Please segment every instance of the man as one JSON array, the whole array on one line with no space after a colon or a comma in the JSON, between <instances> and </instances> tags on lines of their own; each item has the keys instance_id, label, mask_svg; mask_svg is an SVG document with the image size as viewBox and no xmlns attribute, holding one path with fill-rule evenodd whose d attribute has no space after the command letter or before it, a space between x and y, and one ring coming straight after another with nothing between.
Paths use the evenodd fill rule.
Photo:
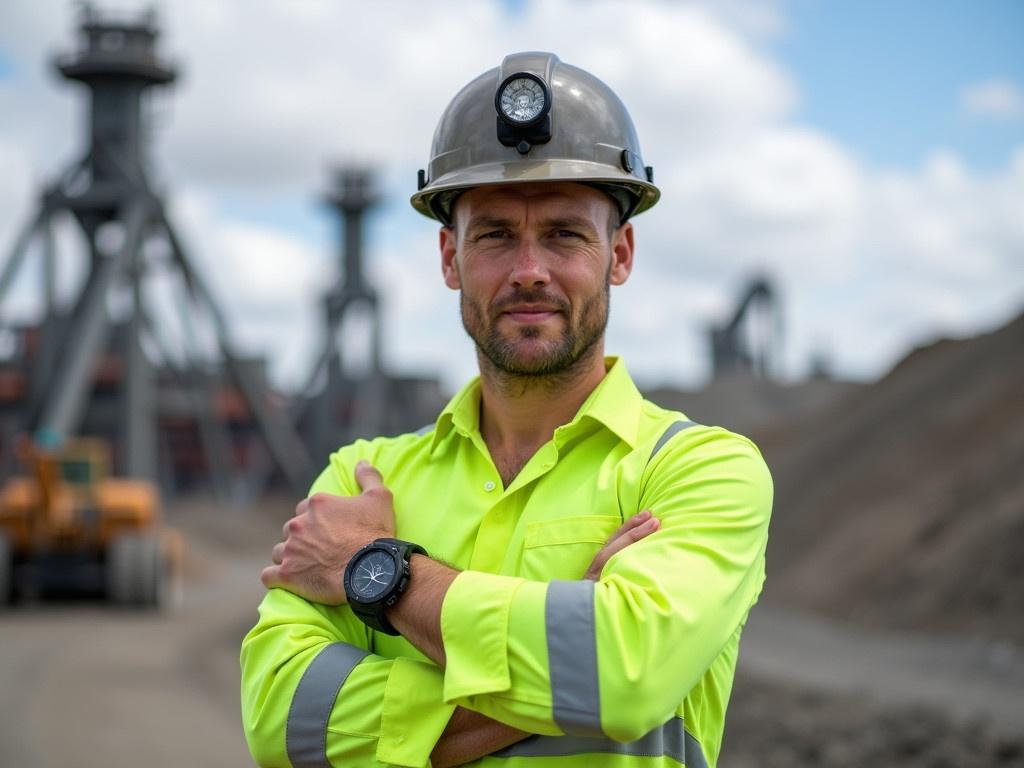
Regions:
<instances>
[{"instance_id":1,"label":"man","mask_svg":"<svg viewBox=\"0 0 1024 768\"><path fill-rule=\"evenodd\" d=\"M633 265L634 233L630 218L659 199L623 104L600 80L547 54L514 55L466 86L444 111L413 206L442 223L439 240L444 283L460 293L463 324L476 345L481 375L455 396L434 425L415 434L357 442L338 451L288 524L261 578L270 589L242 649L242 711L249 746L260 765L479 765L713 766L717 760L742 628L762 586L772 481L753 444L722 429L698 425L641 399L621 361L603 356L610 287L627 281Z\"/></svg>"}]
</instances>

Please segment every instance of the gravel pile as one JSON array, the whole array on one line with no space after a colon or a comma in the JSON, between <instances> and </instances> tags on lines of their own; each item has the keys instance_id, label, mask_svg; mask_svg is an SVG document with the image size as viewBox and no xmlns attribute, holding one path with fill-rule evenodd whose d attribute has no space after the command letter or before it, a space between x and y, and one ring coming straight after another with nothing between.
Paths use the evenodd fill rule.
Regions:
<instances>
[{"instance_id":1,"label":"gravel pile","mask_svg":"<svg viewBox=\"0 0 1024 768\"><path fill-rule=\"evenodd\" d=\"M776 481L776 502L769 545L766 596L868 624L967 634L1024 645L1024 319L1023 315L997 331L966 340L944 340L913 352L880 381L845 398L839 405L804 421L781 424L752 435L762 448Z\"/></svg>"}]
</instances>

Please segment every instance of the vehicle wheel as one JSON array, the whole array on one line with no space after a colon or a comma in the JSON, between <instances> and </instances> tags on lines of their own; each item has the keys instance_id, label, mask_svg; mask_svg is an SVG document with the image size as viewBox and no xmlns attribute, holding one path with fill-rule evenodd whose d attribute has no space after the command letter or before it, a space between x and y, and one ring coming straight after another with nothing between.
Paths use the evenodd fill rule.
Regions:
<instances>
[{"instance_id":1,"label":"vehicle wheel","mask_svg":"<svg viewBox=\"0 0 1024 768\"><path fill-rule=\"evenodd\" d=\"M111 543L107 557L107 594L111 601L118 605L155 607L161 604L163 596L164 565L160 549L159 536L151 534L123 533L117 536Z\"/></svg>"}]
</instances>

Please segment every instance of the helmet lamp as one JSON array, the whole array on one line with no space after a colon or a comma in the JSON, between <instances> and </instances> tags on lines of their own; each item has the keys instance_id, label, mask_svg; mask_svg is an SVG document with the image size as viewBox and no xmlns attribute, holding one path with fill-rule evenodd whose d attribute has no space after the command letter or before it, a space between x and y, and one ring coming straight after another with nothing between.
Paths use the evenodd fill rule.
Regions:
<instances>
[{"instance_id":1,"label":"helmet lamp","mask_svg":"<svg viewBox=\"0 0 1024 768\"><path fill-rule=\"evenodd\" d=\"M537 122L546 115L551 106L546 87L540 79L528 73L518 73L510 76L500 86L496 95L496 106L500 115L513 125L526 126Z\"/></svg>"}]
</instances>

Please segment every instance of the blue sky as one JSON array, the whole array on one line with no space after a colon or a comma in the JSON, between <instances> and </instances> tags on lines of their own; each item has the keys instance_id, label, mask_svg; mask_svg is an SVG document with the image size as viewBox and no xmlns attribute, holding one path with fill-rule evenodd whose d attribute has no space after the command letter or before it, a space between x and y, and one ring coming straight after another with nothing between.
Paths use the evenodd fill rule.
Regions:
<instances>
[{"instance_id":1,"label":"blue sky","mask_svg":"<svg viewBox=\"0 0 1024 768\"><path fill-rule=\"evenodd\" d=\"M784 374L799 379L811 355L825 350L840 375L863 379L880 375L912 347L940 335L967 335L1000 323L1024 306L1024 230L1020 223L1024 202L1024 5L1016 0L816 2L812 0L675 2L596 0L447 0L351 5L253 0L245 14L205 0L159 1L162 54L182 64L183 78L157 101L153 172L166 188L183 236L225 305L236 335L254 353L266 353L278 381L300 380L319 337L319 298L334 279L338 225L318 199L328 186L330 166L350 159L377 167L384 201L368 220L368 269L384 295L388 363L402 372L441 371L451 389L475 368L452 298L437 278L435 225L411 211L407 203L441 109L457 88L514 50L547 49L607 80L629 106L664 196L657 207L637 219L638 266L628 285L614 293L609 350L630 349L630 368L645 382L697 385L708 372L703 329L727 315L750 272L765 268L776 281L786 314ZM0 14L0 250L7 248L41 185L81 151L83 94L52 75L50 55L74 47L75 5L64 0L3 4ZM29 312L33 302L15 295L15 310ZM119 0L114 7L145 7L143 0Z\"/></svg>"},{"instance_id":2,"label":"blue sky","mask_svg":"<svg viewBox=\"0 0 1024 768\"><path fill-rule=\"evenodd\" d=\"M796 116L835 135L873 164L897 167L916 167L936 146L954 148L973 164L988 169L1005 164L1012 148L1024 138L1024 124L982 120L963 115L957 102L960 89L997 74L1024 83L1024 3L1014 0L916 0L858 0L854 2L824 2L820 0L789 0L783 4L789 29L774 49L796 76L803 94Z\"/></svg>"}]
</instances>

